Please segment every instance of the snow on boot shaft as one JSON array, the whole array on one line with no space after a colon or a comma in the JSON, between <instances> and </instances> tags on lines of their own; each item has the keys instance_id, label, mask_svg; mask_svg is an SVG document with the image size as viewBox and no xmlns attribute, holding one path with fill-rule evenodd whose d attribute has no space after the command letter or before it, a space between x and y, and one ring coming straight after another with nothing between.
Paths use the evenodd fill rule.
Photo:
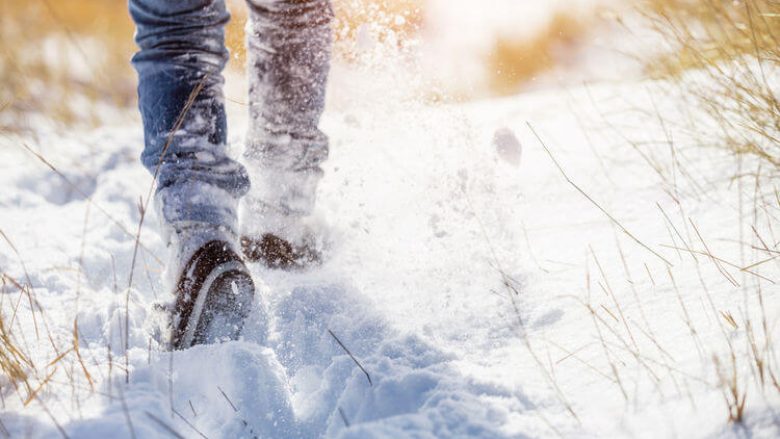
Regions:
<instances>
[{"instance_id":1,"label":"snow on boot shaft","mask_svg":"<svg viewBox=\"0 0 780 439\"><path fill-rule=\"evenodd\" d=\"M198 223L225 228L237 234L237 200L248 191L250 186L249 176L243 166L227 155L227 123L224 105L222 72L229 58L224 41L224 26L230 18L223 1L207 0L189 0L178 2L158 0L130 0L129 9L137 28L135 39L140 49L131 60L139 78L138 95L144 130L145 147L141 157L142 163L156 177L157 189L156 201L167 233Z\"/></svg>"},{"instance_id":2,"label":"snow on boot shaft","mask_svg":"<svg viewBox=\"0 0 780 439\"><path fill-rule=\"evenodd\" d=\"M244 254L249 260L260 261L273 268L299 268L319 260L321 232L311 225L319 222L310 218L314 209L317 186L323 174L320 164L328 157L328 138L318 127L324 107L332 39L331 23L333 14L329 0L293 1L249 0L250 14L247 30L250 123L247 135L244 159L253 185L252 190L242 201L240 219Z\"/></svg>"}]
</instances>

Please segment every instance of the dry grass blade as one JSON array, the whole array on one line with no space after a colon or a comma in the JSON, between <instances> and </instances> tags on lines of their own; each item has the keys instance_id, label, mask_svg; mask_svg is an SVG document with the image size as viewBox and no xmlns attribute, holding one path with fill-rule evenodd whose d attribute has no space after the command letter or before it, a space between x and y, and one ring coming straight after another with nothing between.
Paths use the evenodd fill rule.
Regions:
<instances>
[{"instance_id":1,"label":"dry grass blade","mask_svg":"<svg viewBox=\"0 0 780 439\"><path fill-rule=\"evenodd\" d=\"M78 320L74 318L73 331L73 351L75 352L83 373L89 384L92 391L94 391L94 382L90 374L87 369L79 350L79 343Z\"/></svg>"},{"instance_id":2,"label":"dry grass blade","mask_svg":"<svg viewBox=\"0 0 780 439\"><path fill-rule=\"evenodd\" d=\"M694 262L699 262L696 258L694 253L690 250L690 246L687 241L682 235L679 231L675 224L671 219L667 213L657 201L656 205L661 212L669 226L670 226L677 236L685 246L686 249L689 250L688 253L692 258Z\"/></svg>"},{"instance_id":3,"label":"dry grass blade","mask_svg":"<svg viewBox=\"0 0 780 439\"><path fill-rule=\"evenodd\" d=\"M616 226L624 233L635 242L665 263L668 266L673 266L673 264L640 240L626 228L615 218L600 205L589 195L575 183L569 177L541 138L530 123L527 123L527 125L551 159L566 181L588 200L592 204L600 211Z\"/></svg>"},{"instance_id":4,"label":"dry grass blade","mask_svg":"<svg viewBox=\"0 0 780 439\"><path fill-rule=\"evenodd\" d=\"M6 273L2 273L3 279L9 281L12 285L18 289L20 293L15 305L14 304L13 310L9 324L9 327L13 325L16 316L23 297L24 297L26 292L29 296L29 293L27 287L23 285L18 281Z\"/></svg>"},{"instance_id":5,"label":"dry grass blade","mask_svg":"<svg viewBox=\"0 0 780 439\"><path fill-rule=\"evenodd\" d=\"M612 288L609 283L604 270L595 252L591 246L590 250L602 278L606 287L605 291L611 299L620 316L620 320L623 324L634 348L639 353L639 347L635 340L622 308ZM617 319L607 308L602 306L613 318Z\"/></svg>"},{"instance_id":6,"label":"dry grass blade","mask_svg":"<svg viewBox=\"0 0 780 439\"><path fill-rule=\"evenodd\" d=\"M730 356L732 365L730 375L723 371L722 364L716 355L713 358L720 381L721 387L728 411L728 421L734 423L742 423L744 418L744 410L746 402L747 392L741 389L737 371L736 360L733 351Z\"/></svg>"},{"instance_id":7,"label":"dry grass blade","mask_svg":"<svg viewBox=\"0 0 780 439\"><path fill-rule=\"evenodd\" d=\"M691 250L684 248L661 244L662 247L693 253L705 256L717 262L728 265L739 270L752 275L757 278L762 279L776 285L776 281L770 278L764 276L751 270L746 267L741 267L737 264L728 261L712 254L706 251L695 250Z\"/></svg>"},{"instance_id":8,"label":"dry grass blade","mask_svg":"<svg viewBox=\"0 0 780 439\"><path fill-rule=\"evenodd\" d=\"M719 262L719 258L715 258L713 255L695 223L691 220L689 220L697 236L704 247L707 254L720 273L735 287L739 287L739 283L737 281Z\"/></svg>"},{"instance_id":9,"label":"dry grass blade","mask_svg":"<svg viewBox=\"0 0 780 439\"><path fill-rule=\"evenodd\" d=\"M161 427L168 433L172 436L181 439L187 439L179 433L172 427L161 419L156 416L148 411L143 412L151 419Z\"/></svg>"},{"instance_id":10,"label":"dry grass blade","mask_svg":"<svg viewBox=\"0 0 780 439\"><path fill-rule=\"evenodd\" d=\"M201 437L205 439L209 438L199 430L181 414L177 411L174 408L173 413L177 416L181 419L181 420Z\"/></svg>"},{"instance_id":11,"label":"dry grass blade","mask_svg":"<svg viewBox=\"0 0 780 439\"><path fill-rule=\"evenodd\" d=\"M340 406L338 409L338 412L341 418L343 423L344 423L345 427L349 427L350 425L350 423L343 410Z\"/></svg>"},{"instance_id":12,"label":"dry grass blade","mask_svg":"<svg viewBox=\"0 0 780 439\"><path fill-rule=\"evenodd\" d=\"M217 386L217 388L224 398L228 403L234 411L234 412L238 412L239 411L238 409L233 403L224 391L220 386Z\"/></svg>"},{"instance_id":13,"label":"dry grass blade","mask_svg":"<svg viewBox=\"0 0 780 439\"><path fill-rule=\"evenodd\" d=\"M32 401L37 398L37 396L39 393L51 379L57 371L56 366L41 382L29 395L27 399L25 400L23 405L26 406Z\"/></svg>"},{"instance_id":14,"label":"dry grass blade","mask_svg":"<svg viewBox=\"0 0 780 439\"><path fill-rule=\"evenodd\" d=\"M350 351L333 332L332 330L328 329L328 332L337 343L342 348L365 375L367 379L370 386L374 386L370 375L368 372L357 359Z\"/></svg>"},{"instance_id":15,"label":"dry grass blade","mask_svg":"<svg viewBox=\"0 0 780 439\"><path fill-rule=\"evenodd\" d=\"M748 272L752 269L760 265L762 265L768 262L770 262L780 258L780 255L776 255L756 262L741 268L739 269L742 271Z\"/></svg>"},{"instance_id":16,"label":"dry grass blade","mask_svg":"<svg viewBox=\"0 0 780 439\"><path fill-rule=\"evenodd\" d=\"M747 322L746 326L746 330L748 338L748 342L753 358L756 369L758 372L760 381L762 388L766 385L766 375L767 365L760 351L751 322Z\"/></svg>"},{"instance_id":17,"label":"dry grass blade","mask_svg":"<svg viewBox=\"0 0 780 439\"><path fill-rule=\"evenodd\" d=\"M239 409L235 406L226 393L219 385L217 388L227 402L235 413L239 414ZM240 420L243 426L247 429L249 434L252 439L259 439L259 436L255 434L253 430L247 421L244 418L240 417L238 419Z\"/></svg>"},{"instance_id":18,"label":"dry grass blade","mask_svg":"<svg viewBox=\"0 0 780 439\"><path fill-rule=\"evenodd\" d=\"M597 319L597 314L590 304L585 304L592 318L593 325L596 329L600 343L604 353L605 357L610 365L610 369L614 378L613 380L617 385L625 401L628 401L628 395L617 367L608 348L602 332Z\"/></svg>"},{"instance_id":19,"label":"dry grass blade","mask_svg":"<svg viewBox=\"0 0 780 439\"><path fill-rule=\"evenodd\" d=\"M700 357L704 358L704 350L702 346L702 343L697 330L691 318L690 314L683 298L671 269L667 269L667 273L673 287L676 297L684 316L684 320L694 343L699 353Z\"/></svg>"},{"instance_id":20,"label":"dry grass blade","mask_svg":"<svg viewBox=\"0 0 780 439\"><path fill-rule=\"evenodd\" d=\"M81 287L82 275L84 271L84 258L90 211L91 204L88 203L86 207L82 230L82 234L78 261L77 274L77 281L75 297L75 315L78 316L79 312L79 302Z\"/></svg>"},{"instance_id":21,"label":"dry grass blade","mask_svg":"<svg viewBox=\"0 0 780 439\"><path fill-rule=\"evenodd\" d=\"M36 305L40 311L41 308L37 301L33 296L34 294L32 290L32 282L25 264L17 248L6 234L0 229L0 237L2 237L10 247L18 259L24 272L27 283L27 289L23 288L20 292L20 301L21 299L21 294L26 290L35 331L36 339L40 339L37 321L35 314ZM16 312L13 313L9 326L13 325L14 317L16 316Z\"/></svg>"},{"instance_id":22,"label":"dry grass blade","mask_svg":"<svg viewBox=\"0 0 780 439\"><path fill-rule=\"evenodd\" d=\"M593 342L572 351L569 350L550 340L548 341L551 345L560 350L565 354L562 358L556 360L555 364L557 365L562 363L570 358L574 359L584 366L587 367L605 379L612 382L614 384L618 383L611 377L605 373L601 371L590 363L584 360L577 355L579 352L587 348L593 344Z\"/></svg>"},{"instance_id":23,"label":"dry grass blade","mask_svg":"<svg viewBox=\"0 0 780 439\"><path fill-rule=\"evenodd\" d=\"M19 383L23 383L28 393L33 393L28 382L27 368L33 366L31 361L14 342L10 334L7 329L3 316L0 314L0 369L5 377L13 384Z\"/></svg>"},{"instance_id":24,"label":"dry grass blade","mask_svg":"<svg viewBox=\"0 0 780 439\"><path fill-rule=\"evenodd\" d=\"M734 330L738 329L738 325L736 321L730 312L728 312L720 311L721 314L723 318Z\"/></svg>"},{"instance_id":25,"label":"dry grass blade","mask_svg":"<svg viewBox=\"0 0 780 439\"><path fill-rule=\"evenodd\" d=\"M56 356L48 365L47 363L47 367L50 367L55 365L60 361L68 354L74 349L72 347Z\"/></svg>"},{"instance_id":26,"label":"dry grass blade","mask_svg":"<svg viewBox=\"0 0 780 439\"><path fill-rule=\"evenodd\" d=\"M132 287L133 276L137 255L137 251L140 244L141 231L145 218L145 214L148 210L148 207L156 181L165 158L174 138L175 133L179 131L184 122L185 118L196 99L204 88L209 77L208 73L201 80L192 91L189 96L169 133L168 137L159 157L155 170L152 183L149 188L145 201L139 203L140 219L135 237L135 241L128 283L128 288Z\"/></svg>"}]
</instances>

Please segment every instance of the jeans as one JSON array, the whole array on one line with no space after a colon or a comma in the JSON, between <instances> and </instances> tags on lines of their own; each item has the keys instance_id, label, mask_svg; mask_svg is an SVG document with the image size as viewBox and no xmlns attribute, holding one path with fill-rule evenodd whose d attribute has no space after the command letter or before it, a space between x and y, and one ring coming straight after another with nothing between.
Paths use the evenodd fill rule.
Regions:
<instances>
[{"instance_id":1,"label":"jeans","mask_svg":"<svg viewBox=\"0 0 780 439\"><path fill-rule=\"evenodd\" d=\"M238 235L237 215L239 199L249 192L251 175L253 203L292 215L306 215L313 207L315 187L322 173L320 165L327 157L328 139L317 127L323 110L330 52L332 14L329 0L247 0L251 17L247 33L250 118L243 165L227 155L227 125L224 101L222 72L229 58L224 42L224 27L230 18L223 0L129 0L129 9L137 28L135 39L140 49L131 61L139 76L138 95L144 130L145 147L141 157L142 164L155 176L157 185L156 202L164 220L175 232L193 225L221 228Z\"/></svg>"}]
</instances>

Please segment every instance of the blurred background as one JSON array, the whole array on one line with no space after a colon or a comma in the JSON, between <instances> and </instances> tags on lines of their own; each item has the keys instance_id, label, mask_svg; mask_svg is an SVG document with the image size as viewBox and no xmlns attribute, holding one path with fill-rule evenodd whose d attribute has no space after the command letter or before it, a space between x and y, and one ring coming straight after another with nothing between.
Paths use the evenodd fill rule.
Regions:
<instances>
[{"instance_id":1,"label":"blurred background","mask_svg":"<svg viewBox=\"0 0 780 439\"><path fill-rule=\"evenodd\" d=\"M709 82L723 86L698 97L718 115L724 109L716 103L728 100L745 103L743 98L728 95L740 89L747 94L768 88L749 81L734 85L735 75L723 75L718 63L734 60L756 79L746 57L760 57L764 68L777 66L780 6L773 0L492 0L480 2L460 0L332 0L336 14L334 58L329 97L330 105L351 106L361 99L412 99L427 103L470 101L511 95L550 87L563 88L596 81L626 82L645 77L668 79L694 69L709 68L718 72ZM128 61L136 49L126 0L1 0L0 11L0 131L34 135L44 123L50 129L99 126L116 119L117 111L135 118L135 75ZM226 71L228 103L236 107L246 105L244 73L245 56L244 35L247 13L244 0L227 0L233 18L227 28L227 43L233 57ZM740 115L762 126L777 124L774 93L764 93L759 106L749 104Z\"/></svg>"},{"instance_id":2,"label":"blurred background","mask_svg":"<svg viewBox=\"0 0 780 439\"><path fill-rule=\"evenodd\" d=\"M483 2L441 0L334 0L336 36L334 82L357 71L370 72L372 77L394 78L392 88L403 89L404 95L428 101L459 101L514 94L529 89L588 80L622 77L631 68L630 57L615 56L620 51L609 36L622 25L615 19L626 3L607 0L494 0ZM135 106L135 75L128 62L135 50L132 25L125 0L1 0L0 13L0 128L10 132L31 131L30 127L47 121L69 127L75 124L100 125L107 114ZM228 76L240 76L243 72L245 54L243 29L248 18L243 0L227 0L233 17L227 29L227 43L232 55ZM240 102L245 99L239 86L228 90L228 99Z\"/></svg>"}]
</instances>

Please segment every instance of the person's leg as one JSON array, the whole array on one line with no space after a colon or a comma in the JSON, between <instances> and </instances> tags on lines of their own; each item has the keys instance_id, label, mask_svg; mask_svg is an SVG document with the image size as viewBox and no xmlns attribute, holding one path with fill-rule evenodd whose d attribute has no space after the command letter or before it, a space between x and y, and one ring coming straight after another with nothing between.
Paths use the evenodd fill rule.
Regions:
<instances>
[{"instance_id":1,"label":"person's leg","mask_svg":"<svg viewBox=\"0 0 780 439\"><path fill-rule=\"evenodd\" d=\"M328 156L328 139L318 127L324 104L332 38L330 24L333 16L329 0L248 0L250 19L247 35L250 111L250 122L244 158L252 178L253 188L244 201L241 214L242 232L249 242L245 242L245 253L249 258L253 256L252 246L258 246L263 235L272 234L284 240L298 240L300 221L313 211L317 184L322 176L321 164Z\"/></svg>"},{"instance_id":2,"label":"person's leg","mask_svg":"<svg viewBox=\"0 0 780 439\"><path fill-rule=\"evenodd\" d=\"M249 178L243 166L227 156L226 149L226 119L222 93L223 79L221 73L228 59L224 43L224 26L229 19L223 0L130 0L130 12L137 26L136 41L141 50L132 58L139 77L138 95L145 135L145 148L141 158L143 163L155 177L157 185L156 202L171 249L172 258L167 270L179 277L175 285L176 299L172 323L172 347L181 348L237 336L251 307L254 291L252 279L237 252L237 207L239 198L249 190Z\"/></svg>"},{"instance_id":3,"label":"person's leg","mask_svg":"<svg viewBox=\"0 0 780 439\"><path fill-rule=\"evenodd\" d=\"M136 41L140 49L132 61L139 75L138 93L145 134L145 148L141 158L144 165L156 176L158 207L166 224L176 233L191 227L220 228L233 235L237 233L237 201L249 189L249 179L244 167L226 155L226 120L222 90L224 80L221 74L229 56L224 45L224 26L229 19L223 0L130 0L130 10L137 27Z\"/></svg>"}]
</instances>

